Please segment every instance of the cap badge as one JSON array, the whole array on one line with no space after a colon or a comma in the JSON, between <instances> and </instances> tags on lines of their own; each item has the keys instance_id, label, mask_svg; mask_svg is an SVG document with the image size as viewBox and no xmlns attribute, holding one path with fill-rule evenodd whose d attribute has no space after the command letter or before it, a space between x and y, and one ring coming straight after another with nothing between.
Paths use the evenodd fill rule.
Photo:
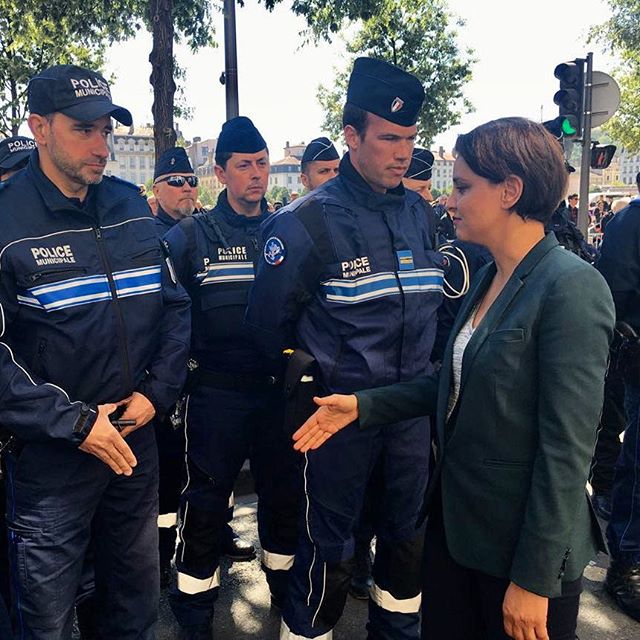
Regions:
<instances>
[{"instance_id":1,"label":"cap badge","mask_svg":"<svg viewBox=\"0 0 640 640\"><path fill-rule=\"evenodd\" d=\"M170 160L170 164L171 166L175 165L176 161L175 157L172 157Z\"/></svg>"},{"instance_id":2,"label":"cap badge","mask_svg":"<svg viewBox=\"0 0 640 640\"><path fill-rule=\"evenodd\" d=\"M404 102L401 98L397 97L393 100L393 101L390 108L391 112L394 113L398 112L404 106Z\"/></svg>"}]
</instances>

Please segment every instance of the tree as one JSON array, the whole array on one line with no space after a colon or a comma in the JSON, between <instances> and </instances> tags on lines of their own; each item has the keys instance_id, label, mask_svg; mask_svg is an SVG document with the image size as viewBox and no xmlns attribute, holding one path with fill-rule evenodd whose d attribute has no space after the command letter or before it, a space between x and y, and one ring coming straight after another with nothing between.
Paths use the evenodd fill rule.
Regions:
<instances>
[{"instance_id":1,"label":"tree","mask_svg":"<svg viewBox=\"0 0 640 640\"><path fill-rule=\"evenodd\" d=\"M378 6L378 12L363 22L357 34L346 47L353 59L358 55L367 55L388 61L416 75L422 81L427 95L418 122L418 136L421 143L429 145L437 134L460 122L461 115L472 110L472 105L463 95L463 87L471 79L471 67L474 61L471 49L461 51L457 42L457 31L450 25L462 26L463 22L454 20L448 11L445 0L386 0ZM351 67L346 71L337 71L334 88L319 87L318 99L324 108L325 114L324 128L337 138L342 134L341 113L345 100L347 83Z\"/></svg>"},{"instance_id":2,"label":"tree","mask_svg":"<svg viewBox=\"0 0 640 640\"><path fill-rule=\"evenodd\" d=\"M74 21L65 17L57 19L50 17L58 14L54 11L43 11L44 6L49 7L49 3L8 0L0 0L0 136L13 136L18 134L18 130L26 115L26 92L29 79L43 69L54 64L69 63L98 68L102 65L105 49L104 31L96 28L88 32L77 33Z\"/></svg>"},{"instance_id":3,"label":"tree","mask_svg":"<svg viewBox=\"0 0 640 640\"><path fill-rule=\"evenodd\" d=\"M600 42L604 47L621 57L622 64L613 74L621 87L621 103L618 111L611 120L604 125L603 129L632 153L640 151L640 0L608 0L611 11L611 17L605 24L592 29L592 38Z\"/></svg>"},{"instance_id":4,"label":"tree","mask_svg":"<svg viewBox=\"0 0 640 640\"><path fill-rule=\"evenodd\" d=\"M284 203L282 204L287 204L290 200L291 193L287 187L283 186L279 186L275 185L271 190L266 193L266 197L269 202L273 203L278 201Z\"/></svg>"}]
</instances>

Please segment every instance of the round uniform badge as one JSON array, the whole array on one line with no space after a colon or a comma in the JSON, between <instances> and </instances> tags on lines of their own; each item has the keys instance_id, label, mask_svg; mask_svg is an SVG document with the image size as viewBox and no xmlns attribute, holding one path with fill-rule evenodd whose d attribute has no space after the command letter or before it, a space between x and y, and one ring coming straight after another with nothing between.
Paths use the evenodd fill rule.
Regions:
<instances>
[{"instance_id":1,"label":"round uniform badge","mask_svg":"<svg viewBox=\"0 0 640 640\"><path fill-rule=\"evenodd\" d=\"M286 249L282 240L277 237L273 236L266 241L264 248L264 258L268 265L275 266L279 265L286 259Z\"/></svg>"}]
</instances>

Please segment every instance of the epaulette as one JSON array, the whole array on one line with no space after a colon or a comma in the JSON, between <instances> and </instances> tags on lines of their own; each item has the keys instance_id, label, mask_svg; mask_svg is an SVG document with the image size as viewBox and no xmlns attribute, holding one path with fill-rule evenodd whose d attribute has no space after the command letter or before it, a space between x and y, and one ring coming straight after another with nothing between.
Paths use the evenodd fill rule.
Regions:
<instances>
[{"instance_id":1,"label":"epaulette","mask_svg":"<svg viewBox=\"0 0 640 640\"><path fill-rule=\"evenodd\" d=\"M128 187L139 193L139 186L136 184L119 177L111 175L112 176L104 176L103 179L108 180L120 185Z\"/></svg>"}]
</instances>

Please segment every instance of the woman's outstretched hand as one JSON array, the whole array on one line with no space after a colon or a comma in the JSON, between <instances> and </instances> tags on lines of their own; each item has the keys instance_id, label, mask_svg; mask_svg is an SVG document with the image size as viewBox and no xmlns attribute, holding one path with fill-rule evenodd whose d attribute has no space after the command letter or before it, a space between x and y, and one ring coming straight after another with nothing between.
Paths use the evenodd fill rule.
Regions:
<instances>
[{"instance_id":1,"label":"woman's outstretched hand","mask_svg":"<svg viewBox=\"0 0 640 640\"><path fill-rule=\"evenodd\" d=\"M295 449L303 453L311 449L317 449L333 435L358 418L358 403L355 395L344 395L335 394L322 398L314 397L314 401L320 408L311 416L306 421L293 435Z\"/></svg>"}]
</instances>

